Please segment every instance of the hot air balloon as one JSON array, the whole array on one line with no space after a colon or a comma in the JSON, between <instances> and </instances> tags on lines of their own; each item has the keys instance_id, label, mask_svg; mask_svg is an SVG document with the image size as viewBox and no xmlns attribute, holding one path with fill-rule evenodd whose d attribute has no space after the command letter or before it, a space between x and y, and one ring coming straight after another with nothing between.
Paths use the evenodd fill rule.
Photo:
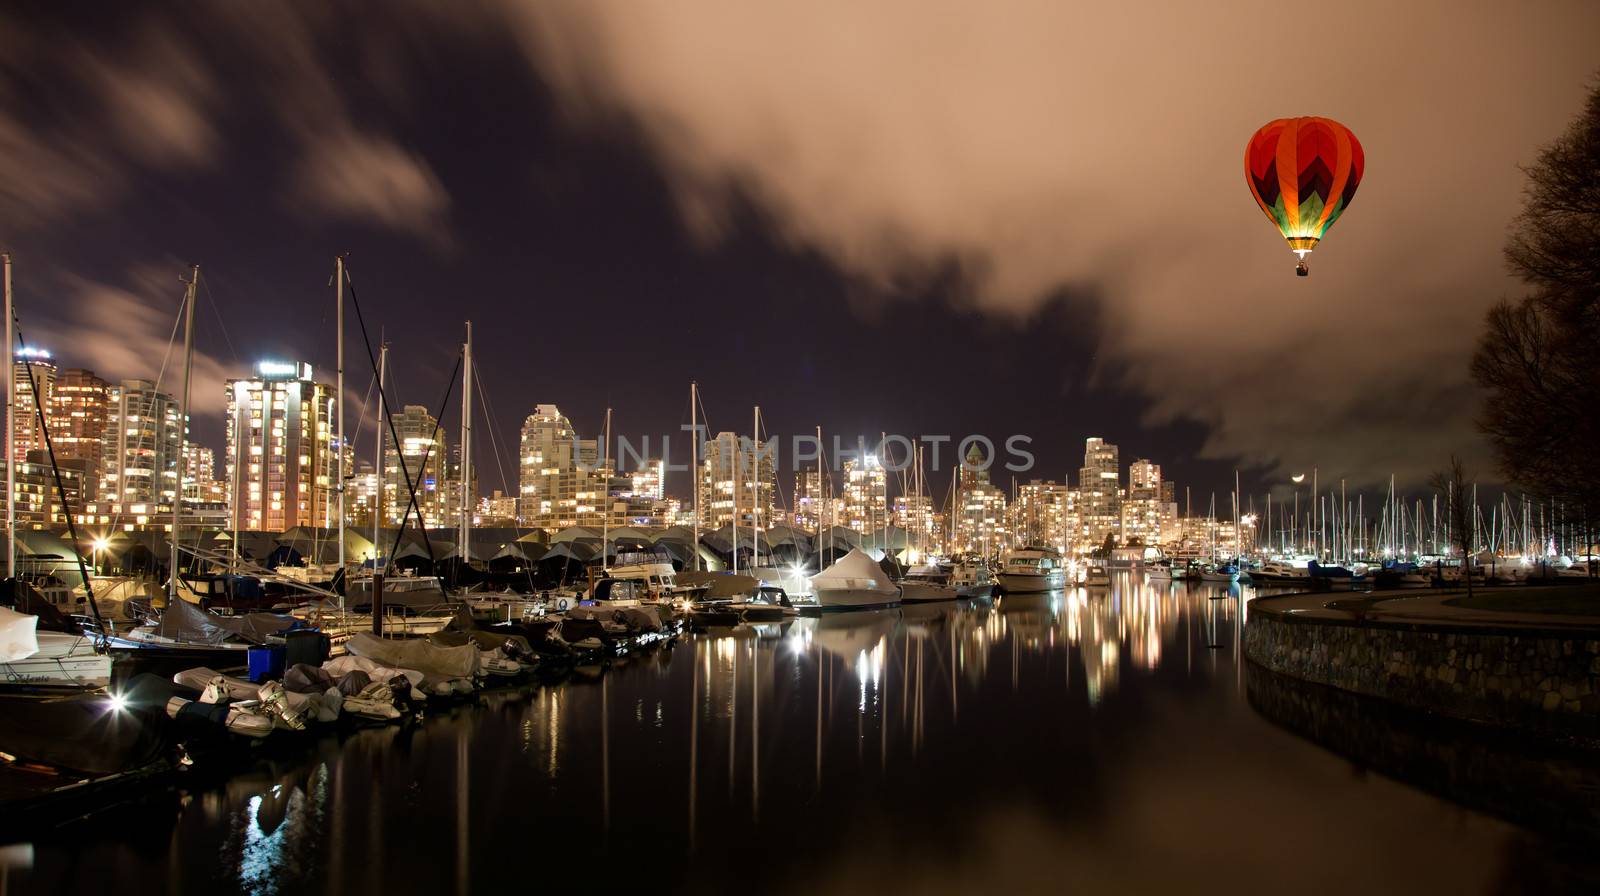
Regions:
<instances>
[{"instance_id":1,"label":"hot air balloon","mask_svg":"<svg viewBox=\"0 0 1600 896\"><path fill-rule=\"evenodd\" d=\"M1365 153L1353 133L1339 122L1319 117L1277 119L1260 128L1249 141L1245 155L1246 179L1257 202L1300 259L1295 269L1298 276L1309 275L1304 259L1349 206L1363 175Z\"/></svg>"}]
</instances>

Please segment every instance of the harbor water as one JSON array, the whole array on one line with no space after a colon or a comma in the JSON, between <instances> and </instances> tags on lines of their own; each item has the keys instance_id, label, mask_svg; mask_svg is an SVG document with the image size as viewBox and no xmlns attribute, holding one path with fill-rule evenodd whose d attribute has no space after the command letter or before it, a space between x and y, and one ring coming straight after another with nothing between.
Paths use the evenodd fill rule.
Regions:
<instances>
[{"instance_id":1,"label":"harbor water","mask_svg":"<svg viewBox=\"0 0 1600 896\"><path fill-rule=\"evenodd\" d=\"M208 780L48 831L13 847L0 883L8 892L433 894L527 891L569 884L600 891L915 893L1050 892L1489 892L1581 888L1593 882L1592 851L1566 833L1524 828L1383 758L1385 745L1311 740L1307 724L1272 707L1317 707L1315 693L1284 695L1241 654L1248 587L1155 582L1119 572L1110 587L836 615L686 634L671 645L578 672L563 682L488 695L406 727L388 726L324 739L220 780Z\"/></svg>"}]
</instances>

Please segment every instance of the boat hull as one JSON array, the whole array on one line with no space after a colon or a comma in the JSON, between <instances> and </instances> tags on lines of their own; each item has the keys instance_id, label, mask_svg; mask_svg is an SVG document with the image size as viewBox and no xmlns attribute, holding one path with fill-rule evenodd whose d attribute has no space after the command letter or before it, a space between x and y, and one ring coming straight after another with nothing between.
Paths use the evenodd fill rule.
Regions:
<instances>
[{"instance_id":1,"label":"boat hull","mask_svg":"<svg viewBox=\"0 0 1600 896\"><path fill-rule=\"evenodd\" d=\"M112 658L108 655L93 653L61 656L35 656L10 663L0 664L0 687L92 689L106 687L111 681Z\"/></svg>"},{"instance_id":2,"label":"boat hull","mask_svg":"<svg viewBox=\"0 0 1600 896\"><path fill-rule=\"evenodd\" d=\"M831 611L877 609L899 606L902 601L899 589L891 592L874 589L843 588L837 589L823 587L816 590L816 609L825 612Z\"/></svg>"},{"instance_id":3,"label":"boat hull","mask_svg":"<svg viewBox=\"0 0 1600 896\"><path fill-rule=\"evenodd\" d=\"M931 603L958 600L962 595L954 588L949 586L931 582L902 582L901 587L902 593L901 598L903 603Z\"/></svg>"},{"instance_id":4,"label":"boat hull","mask_svg":"<svg viewBox=\"0 0 1600 896\"><path fill-rule=\"evenodd\" d=\"M1065 574L1063 570L1056 569L1042 574L1031 574L1002 572L997 575L999 588L1006 594L1038 593L1063 589L1065 585Z\"/></svg>"}]
</instances>

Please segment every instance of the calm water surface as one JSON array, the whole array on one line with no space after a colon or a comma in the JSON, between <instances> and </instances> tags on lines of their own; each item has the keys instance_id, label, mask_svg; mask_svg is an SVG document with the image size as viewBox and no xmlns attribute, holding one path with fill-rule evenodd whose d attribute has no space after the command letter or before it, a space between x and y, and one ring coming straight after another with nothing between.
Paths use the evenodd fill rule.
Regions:
<instances>
[{"instance_id":1,"label":"calm water surface","mask_svg":"<svg viewBox=\"0 0 1600 896\"><path fill-rule=\"evenodd\" d=\"M1374 772L1269 720L1248 701L1239 589L1135 582L1124 574L1111 588L1004 599L996 605L935 605L710 632L559 684L489 697L407 729L380 728L337 739L209 789L164 798L50 833L34 843L32 868L12 868L3 879L10 892L478 893L579 885L592 889L863 893L975 891L1516 892L1590 881L1588 867L1551 839Z\"/></svg>"}]
</instances>

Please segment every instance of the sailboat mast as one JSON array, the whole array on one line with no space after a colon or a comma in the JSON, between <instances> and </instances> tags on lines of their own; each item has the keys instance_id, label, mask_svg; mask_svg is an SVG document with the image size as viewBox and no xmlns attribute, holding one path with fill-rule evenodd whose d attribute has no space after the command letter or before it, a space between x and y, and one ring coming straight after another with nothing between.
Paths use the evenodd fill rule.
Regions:
<instances>
[{"instance_id":1,"label":"sailboat mast","mask_svg":"<svg viewBox=\"0 0 1600 896\"><path fill-rule=\"evenodd\" d=\"M816 429L818 451L815 516L816 520L816 543L818 555L818 573L823 571L823 511L827 503L825 491L823 487L824 453L820 424Z\"/></svg>"},{"instance_id":2,"label":"sailboat mast","mask_svg":"<svg viewBox=\"0 0 1600 896\"><path fill-rule=\"evenodd\" d=\"M457 553L458 563L470 563L471 499L472 394L473 371L472 360L472 324L469 319L466 323L466 337L463 349L460 485L461 491L459 509L458 549Z\"/></svg>"},{"instance_id":3,"label":"sailboat mast","mask_svg":"<svg viewBox=\"0 0 1600 896\"><path fill-rule=\"evenodd\" d=\"M8 578L15 578L15 434L14 429L15 407L14 361L15 349L12 277L12 258L8 252L0 256L3 261L5 363L4 380L5 395L4 399L6 423L5 432L6 474L5 478L6 500L5 520L6 530L6 574Z\"/></svg>"},{"instance_id":4,"label":"sailboat mast","mask_svg":"<svg viewBox=\"0 0 1600 896\"><path fill-rule=\"evenodd\" d=\"M375 433L374 468L376 472L376 491L372 513L373 572L375 576L381 574L380 559L381 547L380 530L386 510L384 496L385 464L384 437L385 406L383 388L385 378L388 347L386 342L381 342L379 350L379 357Z\"/></svg>"},{"instance_id":5,"label":"sailboat mast","mask_svg":"<svg viewBox=\"0 0 1600 896\"><path fill-rule=\"evenodd\" d=\"M601 449L601 475L602 541L602 569L609 572L609 518L611 510L610 481L610 472L607 467L608 454L611 441L612 410L609 406L606 410L603 438Z\"/></svg>"},{"instance_id":6,"label":"sailboat mast","mask_svg":"<svg viewBox=\"0 0 1600 896\"><path fill-rule=\"evenodd\" d=\"M176 478L171 521L169 595L170 600L178 600L179 586L180 553L179 549L183 482L186 471L184 447L187 435L192 369L194 309L199 266L194 264L185 293L184 302L184 366L182 390L180 397L178 456L176 460Z\"/></svg>"},{"instance_id":7,"label":"sailboat mast","mask_svg":"<svg viewBox=\"0 0 1600 896\"><path fill-rule=\"evenodd\" d=\"M758 567L760 521L759 510L760 506L759 489L760 431L760 407L755 405L753 414L751 470L752 476L752 558L750 566L752 570Z\"/></svg>"},{"instance_id":8,"label":"sailboat mast","mask_svg":"<svg viewBox=\"0 0 1600 896\"><path fill-rule=\"evenodd\" d=\"M698 572L699 562L699 537L701 510L700 501L698 449L697 383L691 381L691 424L690 428L691 450L691 486L694 495L693 530L693 542L691 548L691 569Z\"/></svg>"},{"instance_id":9,"label":"sailboat mast","mask_svg":"<svg viewBox=\"0 0 1600 896\"><path fill-rule=\"evenodd\" d=\"M337 507L338 572L343 573L346 564L345 545L345 521L346 517L344 447L345 440L344 421L344 295L345 270L344 256L336 256L336 384L335 388L336 410L336 459L337 481L336 485Z\"/></svg>"}]
</instances>

